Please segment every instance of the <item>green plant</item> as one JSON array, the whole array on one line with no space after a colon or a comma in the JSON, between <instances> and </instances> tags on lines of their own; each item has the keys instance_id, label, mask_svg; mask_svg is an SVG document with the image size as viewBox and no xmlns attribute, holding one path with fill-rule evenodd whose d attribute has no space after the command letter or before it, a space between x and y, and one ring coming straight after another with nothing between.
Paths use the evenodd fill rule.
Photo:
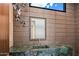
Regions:
<instances>
[{"instance_id":1,"label":"green plant","mask_svg":"<svg viewBox=\"0 0 79 59\"><path fill-rule=\"evenodd\" d=\"M67 46L61 46L63 47L56 48L55 53L56 51L56 55L61 56L65 56L72 55L72 48Z\"/></svg>"},{"instance_id":2,"label":"green plant","mask_svg":"<svg viewBox=\"0 0 79 59\"><path fill-rule=\"evenodd\" d=\"M38 49L43 48L49 48L49 46L45 45L35 46L37 45L31 47L34 49Z\"/></svg>"}]
</instances>

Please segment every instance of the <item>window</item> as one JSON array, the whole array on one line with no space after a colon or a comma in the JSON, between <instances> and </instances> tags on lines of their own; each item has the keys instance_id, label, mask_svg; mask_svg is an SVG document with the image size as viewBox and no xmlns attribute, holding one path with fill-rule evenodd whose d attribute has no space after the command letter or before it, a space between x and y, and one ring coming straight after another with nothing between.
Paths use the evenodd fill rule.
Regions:
<instances>
[{"instance_id":1,"label":"window","mask_svg":"<svg viewBox=\"0 0 79 59\"><path fill-rule=\"evenodd\" d=\"M30 18L31 23L30 21L31 25L31 39L36 40L41 39L45 39L45 19L39 18L32 18L34 17Z\"/></svg>"},{"instance_id":2,"label":"window","mask_svg":"<svg viewBox=\"0 0 79 59\"><path fill-rule=\"evenodd\" d=\"M66 4L64 3L40 3L42 4L36 3L31 3L30 6L33 7L41 8L46 9L59 11L66 11Z\"/></svg>"}]
</instances>

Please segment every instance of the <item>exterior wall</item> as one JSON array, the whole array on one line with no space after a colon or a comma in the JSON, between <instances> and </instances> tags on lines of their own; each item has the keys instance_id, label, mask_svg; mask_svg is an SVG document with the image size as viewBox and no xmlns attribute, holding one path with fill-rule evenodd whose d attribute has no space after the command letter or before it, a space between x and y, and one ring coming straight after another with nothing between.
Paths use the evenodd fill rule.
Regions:
<instances>
[{"instance_id":1,"label":"exterior wall","mask_svg":"<svg viewBox=\"0 0 79 59\"><path fill-rule=\"evenodd\" d=\"M76 14L75 12L76 18L76 46L77 50L76 48L76 54L79 55L79 4L76 4L76 8L75 6L76 10Z\"/></svg>"},{"instance_id":2,"label":"exterior wall","mask_svg":"<svg viewBox=\"0 0 79 59\"><path fill-rule=\"evenodd\" d=\"M13 46L13 7L11 3L9 5L9 52Z\"/></svg>"},{"instance_id":3,"label":"exterior wall","mask_svg":"<svg viewBox=\"0 0 79 59\"><path fill-rule=\"evenodd\" d=\"M14 42L14 47L29 47L33 45L39 45L37 44L43 45L47 45L51 47L55 47L61 45L68 45L74 48L75 46L75 23L74 8L74 4L66 4L66 12L53 11L49 10L42 9L30 7L27 5L26 8L25 7L22 11L22 17L21 15L22 21L23 19L26 23L24 27L19 22L15 20L15 17L13 21L14 21L13 24L13 28L14 26L13 30L14 38L13 36ZM47 35L46 33L47 37L46 35L46 40L36 41L30 41L29 38L30 32L29 31L30 25L29 27L29 22L30 16L35 17L47 18L46 19L46 31Z\"/></svg>"},{"instance_id":4,"label":"exterior wall","mask_svg":"<svg viewBox=\"0 0 79 59\"><path fill-rule=\"evenodd\" d=\"M9 4L0 4L0 55L3 54L9 53Z\"/></svg>"}]
</instances>

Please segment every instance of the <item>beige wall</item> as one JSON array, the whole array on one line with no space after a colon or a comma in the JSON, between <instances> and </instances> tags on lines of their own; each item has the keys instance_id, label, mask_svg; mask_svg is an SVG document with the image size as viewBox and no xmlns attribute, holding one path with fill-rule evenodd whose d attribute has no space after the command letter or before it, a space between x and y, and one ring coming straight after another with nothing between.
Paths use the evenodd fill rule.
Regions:
<instances>
[{"instance_id":1,"label":"beige wall","mask_svg":"<svg viewBox=\"0 0 79 59\"><path fill-rule=\"evenodd\" d=\"M13 46L13 8L12 4L9 4L9 20L10 18L9 23L9 52Z\"/></svg>"},{"instance_id":2,"label":"beige wall","mask_svg":"<svg viewBox=\"0 0 79 59\"><path fill-rule=\"evenodd\" d=\"M75 45L75 23L74 8L74 4L66 4L66 12L61 12L48 10L36 8L31 7L27 6L22 11L22 17L21 15L23 21L24 20L26 22L25 27L21 26L23 25L21 24L17 21L14 19L13 26L14 27L13 30L14 38L13 36L14 42L14 47L19 47L30 46L40 44L43 45L47 45L51 47L54 47L60 45L69 45L73 47L74 49ZM30 29L29 24L29 16L36 17L46 18L46 31L47 35L46 33L47 37L46 35L46 40L39 41L39 42L38 44L38 41L30 41L29 38L29 27Z\"/></svg>"}]
</instances>

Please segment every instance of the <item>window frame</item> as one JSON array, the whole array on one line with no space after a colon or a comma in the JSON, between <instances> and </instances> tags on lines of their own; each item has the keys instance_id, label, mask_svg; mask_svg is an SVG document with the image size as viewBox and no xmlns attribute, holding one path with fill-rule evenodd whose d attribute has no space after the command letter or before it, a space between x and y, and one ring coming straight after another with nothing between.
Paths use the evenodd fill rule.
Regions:
<instances>
[{"instance_id":1,"label":"window frame","mask_svg":"<svg viewBox=\"0 0 79 59\"><path fill-rule=\"evenodd\" d=\"M46 18L38 17L34 17L30 16L29 19L30 19L29 22L29 27L30 25L29 29L29 33L30 31L29 36L29 40L32 41L37 41L42 40L40 41L45 40L46 40ZM43 19L45 19L45 39L31 39L31 18Z\"/></svg>"},{"instance_id":2,"label":"window frame","mask_svg":"<svg viewBox=\"0 0 79 59\"><path fill-rule=\"evenodd\" d=\"M64 4L63 10L64 9L63 11L61 10L50 9L41 7L33 6L32 6L30 2L29 5L31 7L43 9L55 11L64 12L66 12L66 3L62 3Z\"/></svg>"}]
</instances>

